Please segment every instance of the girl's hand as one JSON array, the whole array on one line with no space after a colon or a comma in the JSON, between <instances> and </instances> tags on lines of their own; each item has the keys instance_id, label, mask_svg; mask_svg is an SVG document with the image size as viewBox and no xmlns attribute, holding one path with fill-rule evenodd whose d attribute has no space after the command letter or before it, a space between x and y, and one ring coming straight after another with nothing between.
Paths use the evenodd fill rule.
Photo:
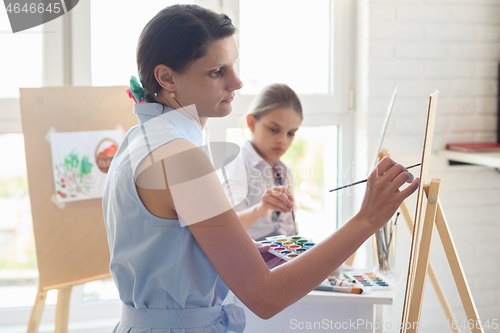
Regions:
<instances>
[{"instance_id":1,"label":"girl's hand","mask_svg":"<svg viewBox=\"0 0 500 333\"><path fill-rule=\"evenodd\" d=\"M270 248L270 246L264 246L260 243L254 241L255 246L256 246L261 254L261 255L269 269L273 269L272 268L280 265L286 262L286 261L268 252Z\"/></svg>"},{"instance_id":2,"label":"girl's hand","mask_svg":"<svg viewBox=\"0 0 500 333\"><path fill-rule=\"evenodd\" d=\"M368 178L367 186L361 208L358 214L364 217L377 230L389 221L402 202L418 188L420 179L413 176L405 167L389 158L385 157L377 165ZM398 189L406 183L411 183L408 187L401 191Z\"/></svg>"},{"instance_id":3,"label":"girl's hand","mask_svg":"<svg viewBox=\"0 0 500 333\"><path fill-rule=\"evenodd\" d=\"M275 186L266 191L262 197L260 205L259 210L261 217L266 217L270 215L274 210L278 211L282 213L287 213L292 211L295 201L293 195L291 191L288 187L284 186Z\"/></svg>"}]
</instances>

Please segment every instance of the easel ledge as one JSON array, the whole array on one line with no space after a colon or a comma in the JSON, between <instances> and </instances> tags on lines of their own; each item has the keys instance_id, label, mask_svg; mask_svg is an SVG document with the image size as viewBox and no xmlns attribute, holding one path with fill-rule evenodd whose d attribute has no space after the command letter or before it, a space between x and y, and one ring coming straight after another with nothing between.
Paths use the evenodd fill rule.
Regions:
<instances>
[{"instance_id":1,"label":"easel ledge","mask_svg":"<svg viewBox=\"0 0 500 333\"><path fill-rule=\"evenodd\" d=\"M108 273L106 274L98 275L94 277L90 278L75 280L76 281L71 281L68 283L64 283L51 285L41 288L43 290L47 290L45 291L51 290L58 289L69 286L74 286L94 281L104 279L110 278L112 274Z\"/></svg>"}]
</instances>

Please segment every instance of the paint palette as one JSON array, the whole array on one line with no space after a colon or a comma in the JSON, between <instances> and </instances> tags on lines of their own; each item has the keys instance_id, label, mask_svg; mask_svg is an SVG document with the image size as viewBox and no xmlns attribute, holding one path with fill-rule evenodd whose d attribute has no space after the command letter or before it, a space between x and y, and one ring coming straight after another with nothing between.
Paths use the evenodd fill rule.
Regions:
<instances>
[{"instance_id":1,"label":"paint palette","mask_svg":"<svg viewBox=\"0 0 500 333\"><path fill-rule=\"evenodd\" d=\"M348 279L354 281L359 284L363 286L364 289L369 290L390 290L392 287L392 283L386 277L379 273L370 272L366 273L360 272L343 272L343 276Z\"/></svg>"},{"instance_id":2,"label":"paint palette","mask_svg":"<svg viewBox=\"0 0 500 333\"><path fill-rule=\"evenodd\" d=\"M294 236L285 236L281 235L279 236L267 237L265 241L261 241L260 243L267 246L271 246L268 252L283 259L287 261L291 260L297 257L311 248L316 244L311 241L311 239L296 235Z\"/></svg>"}]
</instances>

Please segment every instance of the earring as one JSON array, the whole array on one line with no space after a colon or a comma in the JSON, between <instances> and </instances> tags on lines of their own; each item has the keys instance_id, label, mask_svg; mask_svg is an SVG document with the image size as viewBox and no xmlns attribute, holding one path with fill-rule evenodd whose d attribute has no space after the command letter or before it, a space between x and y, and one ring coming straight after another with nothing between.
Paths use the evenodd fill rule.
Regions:
<instances>
[{"instance_id":1,"label":"earring","mask_svg":"<svg viewBox=\"0 0 500 333\"><path fill-rule=\"evenodd\" d=\"M170 97L174 98L175 97L175 93L174 92L170 92Z\"/></svg>"}]
</instances>

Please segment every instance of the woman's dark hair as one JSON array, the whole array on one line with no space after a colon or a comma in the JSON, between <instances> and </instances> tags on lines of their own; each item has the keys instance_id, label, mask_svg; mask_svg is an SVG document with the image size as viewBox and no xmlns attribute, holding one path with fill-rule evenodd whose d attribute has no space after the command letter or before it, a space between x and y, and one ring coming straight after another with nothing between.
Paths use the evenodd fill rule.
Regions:
<instances>
[{"instance_id":1,"label":"woman's dark hair","mask_svg":"<svg viewBox=\"0 0 500 333\"><path fill-rule=\"evenodd\" d=\"M154 68L161 64L168 66L174 71L181 74L185 72L193 61L206 55L208 46L212 43L231 36L235 33L236 29L228 15L217 13L197 5L173 5L163 9L150 20L143 30L138 40L137 53L137 62L139 78L143 87L149 91L146 97L146 102L156 102L156 94L160 92L162 88L154 76Z\"/></svg>"},{"instance_id":2,"label":"woman's dark hair","mask_svg":"<svg viewBox=\"0 0 500 333\"><path fill-rule=\"evenodd\" d=\"M252 104L250 111L246 114L252 114L257 121L264 115L277 108L287 108L292 109L298 113L303 120L303 115L301 103L295 91L285 84L275 83L264 88L255 99Z\"/></svg>"}]
</instances>

